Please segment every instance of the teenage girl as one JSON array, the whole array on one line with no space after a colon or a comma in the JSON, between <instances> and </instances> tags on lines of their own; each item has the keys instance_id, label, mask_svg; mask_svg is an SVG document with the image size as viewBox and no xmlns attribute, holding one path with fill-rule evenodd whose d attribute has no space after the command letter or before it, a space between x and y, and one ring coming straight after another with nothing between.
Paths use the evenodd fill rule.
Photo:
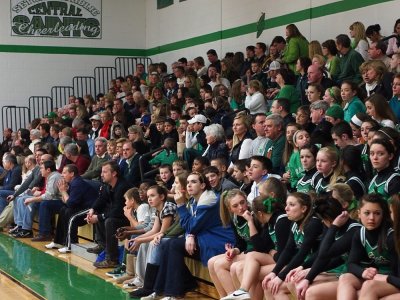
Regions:
<instances>
[{"instance_id":1,"label":"teenage girl","mask_svg":"<svg viewBox=\"0 0 400 300\"><path fill-rule=\"evenodd\" d=\"M357 199L361 198L365 193L366 191L365 183L364 185L365 179L365 174L362 165L361 152L360 148L352 145L348 145L342 149L341 158L341 163L343 167L345 179L345 183L349 185L353 191L356 198Z\"/></svg>"},{"instance_id":2,"label":"teenage girl","mask_svg":"<svg viewBox=\"0 0 400 300\"><path fill-rule=\"evenodd\" d=\"M391 262L396 260L394 246L389 208L387 202L380 196L376 194L369 194L364 196L361 200L359 209L361 222L363 226L360 230L359 234L354 235L352 242L348 260L348 272L340 276L337 292L337 299L357 299L357 291L360 290L364 281L373 279L377 274L388 274L391 269Z\"/></svg>"},{"instance_id":3,"label":"teenage girl","mask_svg":"<svg viewBox=\"0 0 400 300\"><path fill-rule=\"evenodd\" d=\"M298 299L336 299L337 275L342 273L346 268L346 262L353 236L359 231L361 225L354 220L350 219L347 211L343 211L343 205L337 200L331 197L317 199L314 206L315 213L322 221L329 228L322 241L317 257L313 263L311 269L306 269L303 271L297 271L291 278L296 285L296 292Z\"/></svg>"},{"instance_id":4,"label":"teenage girl","mask_svg":"<svg viewBox=\"0 0 400 300\"><path fill-rule=\"evenodd\" d=\"M277 262L271 273L266 276L262 282L262 286L267 292L267 296L276 295L282 295L287 293L281 286L283 282L287 277L290 271L296 268L308 259L309 255L318 250L320 240L323 228L323 224L320 220L313 216L312 201L310 196L306 194L296 192L289 195L286 202L286 210L289 220L293 221L293 225L285 248L279 257Z\"/></svg>"},{"instance_id":5,"label":"teenage girl","mask_svg":"<svg viewBox=\"0 0 400 300\"><path fill-rule=\"evenodd\" d=\"M260 284L259 274L262 266L273 266L278 259L286 244L287 238L290 234L291 222L285 213L283 204L286 198L286 189L282 182L277 178L269 177L260 187L260 192L261 196L254 198L252 205L252 211L259 221L264 226L261 235L267 237L267 251L263 253L255 251L247 253L244 260L233 264L231 268L231 276L238 279L240 283L240 288L222 299L224 300L233 299L263 299L263 293Z\"/></svg>"},{"instance_id":6,"label":"teenage girl","mask_svg":"<svg viewBox=\"0 0 400 300\"><path fill-rule=\"evenodd\" d=\"M397 172L399 172L400 170L400 132L395 129L387 127L382 127L374 133L373 137L373 141L375 139L388 139L394 147L394 151L395 151L393 160L392 161L392 165Z\"/></svg>"},{"instance_id":7,"label":"teenage girl","mask_svg":"<svg viewBox=\"0 0 400 300\"><path fill-rule=\"evenodd\" d=\"M358 96L359 90L357 84L351 81L344 81L341 85L341 95L343 102L344 106L343 111L344 109L344 120L348 122L350 122L352 117L358 112L364 112L366 111L364 103L361 100Z\"/></svg>"},{"instance_id":8,"label":"teenage girl","mask_svg":"<svg viewBox=\"0 0 400 300\"><path fill-rule=\"evenodd\" d=\"M230 275L230 268L233 263L245 259L245 252L257 250L263 253L265 249L262 242L255 245L253 241L253 237L258 237L258 234L261 230L261 226L252 214L250 213L247 201L247 195L238 189L234 189L223 192L221 196L220 207L220 215L223 225L228 226L231 222L237 237L235 245L226 245L226 253L212 257L208 262L208 266L211 278L221 297L233 292L235 288ZM260 247L255 248L256 245Z\"/></svg>"},{"instance_id":9,"label":"teenage girl","mask_svg":"<svg viewBox=\"0 0 400 300\"><path fill-rule=\"evenodd\" d=\"M391 214L393 221L393 227L394 231L393 235L397 258L397 272L390 275L386 275L376 274L372 280L368 280L364 282L360 291L359 299L372 300L376 300L384 298L386 300L395 300L400 298L400 277L399 268L400 246L400 201L400 195L395 195L391 197L390 204L390 208Z\"/></svg>"},{"instance_id":10,"label":"teenage girl","mask_svg":"<svg viewBox=\"0 0 400 300\"><path fill-rule=\"evenodd\" d=\"M400 174L396 172L391 165L394 155L394 147L388 140L384 139L374 139L371 144L370 149L370 157L371 163L374 169L377 173L373 178L370 183L368 190L368 194L376 193L382 196L386 201L391 196L395 194L400 192Z\"/></svg>"},{"instance_id":11,"label":"teenage girl","mask_svg":"<svg viewBox=\"0 0 400 300\"><path fill-rule=\"evenodd\" d=\"M310 143L310 136L307 131L303 130L298 130L292 135L293 147L293 151L288 162L286 167L287 171L283 176L283 178L289 181L291 189L295 189L298 182L300 178L304 176L304 170L301 163L300 154L299 149Z\"/></svg>"},{"instance_id":12,"label":"teenage girl","mask_svg":"<svg viewBox=\"0 0 400 300\"><path fill-rule=\"evenodd\" d=\"M352 190L348 184L344 183L335 183L337 184L330 185L328 189L331 193L332 197L340 202L342 206L349 214L350 218L354 220L358 220L358 201L354 196L354 194Z\"/></svg>"},{"instance_id":13,"label":"teenage girl","mask_svg":"<svg viewBox=\"0 0 400 300\"><path fill-rule=\"evenodd\" d=\"M318 147L314 145L303 146L300 150L300 159L302 166L304 170L304 176L298 180L296 187L297 192L301 192L306 193L313 189L311 183L318 174L316 167L316 159L318 151Z\"/></svg>"},{"instance_id":14,"label":"teenage girl","mask_svg":"<svg viewBox=\"0 0 400 300\"><path fill-rule=\"evenodd\" d=\"M368 182L372 179L373 175L373 171L371 163L369 157L369 142L368 144L369 134L369 133L372 128L372 132L374 132L378 131L380 127L378 123L374 120L371 119L366 121L362 122L361 129L361 133L362 139L365 143L357 146L361 148L361 152L362 166Z\"/></svg>"},{"instance_id":15,"label":"teenage girl","mask_svg":"<svg viewBox=\"0 0 400 300\"><path fill-rule=\"evenodd\" d=\"M343 179L341 175L341 168L340 164L339 157L337 150L331 147L322 147L318 152L316 160L316 166L318 171L318 175L313 178L311 185L314 190L318 194L326 192L329 184L333 184Z\"/></svg>"},{"instance_id":16,"label":"teenage girl","mask_svg":"<svg viewBox=\"0 0 400 300\"><path fill-rule=\"evenodd\" d=\"M367 114L375 120L382 126L394 128L396 123L397 123L397 119L391 108L388 103L385 97L380 94L376 93L366 99L365 105Z\"/></svg>"}]
</instances>

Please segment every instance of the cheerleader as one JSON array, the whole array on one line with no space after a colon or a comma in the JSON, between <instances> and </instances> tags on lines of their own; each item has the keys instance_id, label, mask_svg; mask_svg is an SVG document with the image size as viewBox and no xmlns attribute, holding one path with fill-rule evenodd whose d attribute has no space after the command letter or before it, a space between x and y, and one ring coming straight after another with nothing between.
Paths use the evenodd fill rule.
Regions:
<instances>
[{"instance_id":1,"label":"cheerleader","mask_svg":"<svg viewBox=\"0 0 400 300\"><path fill-rule=\"evenodd\" d=\"M348 267L347 273L340 276L337 292L337 300L347 299L357 299L357 293L361 288L364 281L373 279L378 274L389 274L391 270L391 261L396 260L393 238L389 208L387 203L379 194L369 194L364 196L361 200L359 209L361 222L363 226L360 230L359 234L354 235L352 242L347 265Z\"/></svg>"}]
</instances>

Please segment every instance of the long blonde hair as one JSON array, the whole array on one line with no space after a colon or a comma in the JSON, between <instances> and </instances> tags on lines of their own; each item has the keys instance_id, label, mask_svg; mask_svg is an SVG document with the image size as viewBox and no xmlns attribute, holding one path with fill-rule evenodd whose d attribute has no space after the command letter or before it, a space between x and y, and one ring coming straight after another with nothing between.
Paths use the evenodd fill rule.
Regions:
<instances>
[{"instance_id":1,"label":"long blonde hair","mask_svg":"<svg viewBox=\"0 0 400 300\"><path fill-rule=\"evenodd\" d=\"M247 132L250 128L251 122L250 118L247 114L243 113L238 113L234 119L234 121L237 120L241 120L241 121L245 126L247 128ZM234 134L233 137L233 147L234 147L242 141Z\"/></svg>"},{"instance_id":2,"label":"long blonde hair","mask_svg":"<svg viewBox=\"0 0 400 300\"><path fill-rule=\"evenodd\" d=\"M365 28L364 24L358 21L357 21L350 25L349 29L354 31L355 34L354 39L354 46L355 48L358 44L360 40L364 40L368 42L366 36Z\"/></svg>"},{"instance_id":3,"label":"long blonde hair","mask_svg":"<svg viewBox=\"0 0 400 300\"><path fill-rule=\"evenodd\" d=\"M343 180L345 179L343 175L342 174L342 166L340 162L339 155L335 148L329 146L327 147L323 147L317 152L321 152L325 153L330 161L335 161L336 163L334 168L333 169L333 173L330 179L329 185L335 184L338 180Z\"/></svg>"},{"instance_id":4,"label":"long blonde hair","mask_svg":"<svg viewBox=\"0 0 400 300\"><path fill-rule=\"evenodd\" d=\"M247 195L242 191L238 189L231 189L233 190L228 190L224 191L221 195L220 202L220 215L221 221L224 227L228 227L229 226L232 219L232 215L229 208L230 204L230 200L234 198L235 196L240 195L247 199Z\"/></svg>"}]
</instances>

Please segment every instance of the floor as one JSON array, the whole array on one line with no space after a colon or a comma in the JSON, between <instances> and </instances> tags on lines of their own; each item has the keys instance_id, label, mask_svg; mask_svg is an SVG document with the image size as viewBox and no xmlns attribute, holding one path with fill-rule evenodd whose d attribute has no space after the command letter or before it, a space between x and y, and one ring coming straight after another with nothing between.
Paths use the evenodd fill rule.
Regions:
<instances>
[{"instance_id":1,"label":"floor","mask_svg":"<svg viewBox=\"0 0 400 300\"><path fill-rule=\"evenodd\" d=\"M55 299L59 300L70 299L85 299L90 296L96 299L130 299L127 291L122 289L105 275L106 271L94 268L91 263L81 258L71 254L59 254L58 251L45 249L44 243L33 243L28 239L17 240L10 237L5 233L0 235L0 300L17 299ZM196 299L200 300L213 299L198 293L191 293L186 295L185 299Z\"/></svg>"}]
</instances>

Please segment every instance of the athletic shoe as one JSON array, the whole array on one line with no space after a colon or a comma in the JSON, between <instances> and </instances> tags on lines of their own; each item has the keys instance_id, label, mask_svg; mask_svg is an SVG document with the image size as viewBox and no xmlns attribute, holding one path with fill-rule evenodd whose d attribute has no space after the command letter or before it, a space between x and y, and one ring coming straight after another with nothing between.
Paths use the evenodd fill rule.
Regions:
<instances>
[{"instance_id":1,"label":"athletic shoe","mask_svg":"<svg viewBox=\"0 0 400 300\"><path fill-rule=\"evenodd\" d=\"M21 227L17 225L18 226L16 226L8 231L9 234L13 234L18 232L18 231L22 229Z\"/></svg>"},{"instance_id":2,"label":"athletic shoe","mask_svg":"<svg viewBox=\"0 0 400 300\"><path fill-rule=\"evenodd\" d=\"M236 299L244 300L251 299L250 294L247 292L239 289L228 295L220 299L221 300L238 300Z\"/></svg>"},{"instance_id":3,"label":"athletic shoe","mask_svg":"<svg viewBox=\"0 0 400 300\"><path fill-rule=\"evenodd\" d=\"M130 275L129 276L126 272L126 274L117 278L114 279L116 279L116 283L119 284L121 284L134 278L134 276Z\"/></svg>"},{"instance_id":4,"label":"athletic shoe","mask_svg":"<svg viewBox=\"0 0 400 300\"><path fill-rule=\"evenodd\" d=\"M118 265L118 261L114 261L107 259L104 260L100 262L95 262L93 265L94 267L99 268L114 268Z\"/></svg>"},{"instance_id":5,"label":"athletic shoe","mask_svg":"<svg viewBox=\"0 0 400 300\"><path fill-rule=\"evenodd\" d=\"M140 300L146 300L161 299L162 297L163 296L158 296L155 292L150 295L145 297L141 297Z\"/></svg>"},{"instance_id":6,"label":"athletic shoe","mask_svg":"<svg viewBox=\"0 0 400 300\"><path fill-rule=\"evenodd\" d=\"M126 289L137 288L143 287L143 283L141 281L138 277L136 277L134 278L127 283L124 284L123 287L124 288Z\"/></svg>"},{"instance_id":7,"label":"athletic shoe","mask_svg":"<svg viewBox=\"0 0 400 300\"><path fill-rule=\"evenodd\" d=\"M72 250L68 247L63 247L59 249L58 248L58 252L64 254L72 252L70 251Z\"/></svg>"},{"instance_id":8,"label":"athletic shoe","mask_svg":"<svg viewBox=\"0 0 400 300\"><path fill-rule=\"evenodd\" d=\"M39 242L48 241L52 241L52 236L50 235L42 235L40 234L30 240L33 242Z\"/></svg>"},{"instance_id":9,"label":"athletic shoe","mask_svg":"<svg viewBox=\"0 0 400 300\"><path fill-rule=\"evenodd\" d=\"M126 268L127 267L123 264L118 266L113 270L105 273L107 276L112 277L115 279L125 274ZM115 276L117 277L114 277Z\"/></svg>"},{"instance_id":10,"label":"athletic shoe","mask_svg":"<svg viewBox=\"0 0 400 300\"><path fill-rule=\"evenodd\" d=\"M26 230L22 229L17 232L18 233L12 234L13 237L18 238L32 238L33 236L33 232L30 230Z\"/></svg>"},{"instance_id":11,"label":"athletic shoe","mask_svg":"<svg viewBox=\"0 0 400 300\"><path fill-rule=\"evenodd\" d=\"M54 242L52 242L44 246L48 249L58 249L63 248L63 246Z\"/></svg>"},{"instance_id":12,"label":"athletic shoe","mask_svg":"<svg viewBox=\"0 0 400 300\"><path fill-rule=\"evenodd\" d=\"M94 246L96 247L88 248L86 251L89 253L100 254L104 249L104 247L99 245Z\"/></svg>"}]
</instances>

